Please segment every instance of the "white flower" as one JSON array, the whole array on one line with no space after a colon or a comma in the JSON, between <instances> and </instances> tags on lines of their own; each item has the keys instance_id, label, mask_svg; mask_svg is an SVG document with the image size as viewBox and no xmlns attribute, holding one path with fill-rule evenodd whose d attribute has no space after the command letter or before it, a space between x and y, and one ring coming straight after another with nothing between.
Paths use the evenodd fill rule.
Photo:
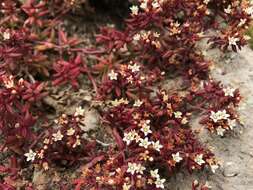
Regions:
<instances>
[{"instance_id":1,"label":"white flower","mask_svg":"<svg viewBox=\"0 0 253 190\"><path fill-rule=\"evenodd\" d=\"M235 89L228 87L227 87L223 89L225 96L229 96L233 97L234 95Z\"/></svg>"},{"instance_id":2,"label":"white flower","mask_svg":"<svg viewBox=\"0 0 253 190\"><path fill-rule=\"evenodd\" d=\"M75 131L73 128L71 128L67 130L67 135L70 136L74 135Z\"/></svg>"},{"instance_id":3,"label":"white flower","mask_svg":"<svg viewBox=\"0 0 253 190\"><path fill-rule=\"evenodd\" d=\"M13 75L9 75L11 76L3 76L3 82L5 87L9 89L14 87L15 86L14 82L13 78L14 79Z\"/></svg>"},{"instance_id":4,"label":"white flower","mask_svg":"<svg viewBox=\"0 0 253 190\"><path fill-rule=\"evenodd\" d=\"M204 5L205 4L207 4L211 1L209 0L203 0Z\"/></svg>"},{"instance_id":5,"label":"white flower","mask_svg":"<svg viewBox=\"0 0 253 190\"><path fill-rule=\"evenodd\" d=\"M155 10L156 9L160 7L160 5L156 0L152 2L152 6Z\"/></svg>"},{"instance_id":6,"label":"white flower","mask_svg":"<svg viewBox=\"0 0 253 190\"><path fill-rule=\"evenodd\" d=\"M201 165L205 163L205 161L203 159L203 154L200 154L196 156L194 160L197 164L201 166Z\"/></svg>"},{"instance_id":7,"label":"white flower","mask_svg":"<svg viewBox=\"0 0 253 190\"><path fill-rule=\"evenodd\" d=\"M129 161L128 166L127 172L132 174L133 176L134 173L138 173L143 174L143 172L146 168L140 164L132 163L130 163Z\"/></svg>"},{"instance_id":8,"label":"white flower","mask_svg":"<svg viewBox=\"0 0 253 190\"><path fill-rule=\"evenodd\" d=\"M57 131L59 132L53 134L52 137L53 135L53 139L55 142L58 141L62 140L63 136L61 133L61 131Z\"/></svg>"},{"instance_id":9,"label":"white flower","mask_svg":"<svg viewBox=\"0 0 253 190\"><path fill-rule=\"evenodd\" d=\"M245 9L245 11L248 15L252 15L253 13L253 7L249 7Z\"/></svg>"},{"instance_id":10,"label":"white flower","mask_svg":"<svg viewBox=\"0 0 253 190\"><path fill-rule=\"evenodd\" d=\"M133 81L133 77L131 76L127 77L128 84L129 83L131 83L132 85Z\"/></svg>"},{"instance_id":11,"label":"white flower","mask_svg":"<svg viewBox=\"0 0 253 190\"><path fill-rule=\"evenodd\" d=\"M141 120L139 124L139 126L143 127L144 129L146 126L150 126L150 120Z\"/></svg>"},{"instance_id":12,"label":"white flower","mask_svg":"<svg viewBox=\"0 0 253 190\"><path fill-rule=\"evenodd\" d=\"M219 165L214 164L216 165L210 165L211 170L214 174L216 171L219 167Z\"/></svg>"},{"instance_id":13,"label":"white flower","mask_svg":"<svg viewBox=\"0 0 253 190\"><path fill-rule=\"evenodd\" d=\"M81 142L79 138L77 138L75 143L74 143L72 147L74 148L79 145L81 145Z\"/></svg>"},{"instance_id":14,"label":"white flower","mask_svg":"<svg viewBox=\"0 0 253 190\"><path fill-rule=\"evenodd\" d=\"M26 157L26 161L34 161L35 159L36 154L37 153L33 152L34 151L30 149L29 152L24 154L27 158Z\"/></svg>"},{"instance_id":15,"label":"white flower","mask_svg":"<svg viewBox=\"0 0 253 190\"><path fill-rule=\"evenodd\" d=\"M127 172L132 174L132 175L136 172L137 166L137 164L135 163L130 163L129 161L128 166Z\"/></svg>"},{"instance_id":16,"label":"white flower","mask_svg":"<svg viewBox=\"0 0 253 190\"><path fill-rule=\"evenodd\" d=\"M159 38L160 36L160 34L158 32L154 32L153 35L155 38Z\"/></svg>"},{"instance_id":17,"label":"white flower","mask_svg":"<svg viewBox=\"0 0 253 190\"><path fill-rule=\"evenodd\" d=\"M42 149L38 154L38 158L43 159L44 157L44 150Z\"/></svg>"},{"instance_id":18,"label":"white flower","mask_svg":"<svg viewBox=\"0 0 253 190\"><path fill-rule=\"evenodd\" d=\"M251 39L252 38L248 35L244 35L243 37L245 41L246 40L247 41Z\"/></svg>"},{"instance_id":19,"label":"white flower","mask_svg":"<svg viewBox=\"0 0 253 190\"><path fill-rule=\"evenodd\" d=\"M164 189L164 184L166 180L164 179L157 178L155 182L156 188L159 188Z\"/></svg>"},{"instance_id":20,"label":"white flower","mask_svg":"<svg viewBox=\"0 0 253 190\"><path fill-rule=\"evenodd\" d=\"M230 14L232 12L231 5L229 5L225 10L224 8L224 12L228 14Z\"/></svg>"},{"instance_id":21,"label":"white flower","mask_svg":"<svg viewBox=\"0 0 253 190\"><path fill-rule=\"evenodd\" d=\"M217 134L220 136L224 136L224 133L226 130L220 126L216 129Z\"/></svg>"},{"instance_id":22,"label":"white flower","mask_svg":"<svg viewBox=\"0 0 253 190\"><path fill-rule=\"evenodd\" d=\"M176 112L174 112L175 119L176 118L182 118L182 112L178 111Z\"/></svg>"},{"instance_id":23,"label":"white flower","mask_svg":"<svg viewBox=\"0 0 253 190\"><path fill-rule=\"evenodd\" d=\"M141 138L138 133L136 133L134 139L136 142L139 142Z\"/></svg>"},{"instance_id":24,"label":"white flower","mask_svg":"<svg viewBox=\"0 0 253 190\"><path fill-rule=\"evenodd\" d=\"M122 190L130 190L131 186L131 184L128 184L124 183L122 188L124 189Z\"/></svg>"},{"instance_id":25,"label":"white flower","mask_svg":"<svg viewBox=\"0 0 253 190\"><path fill-rule=\"evenodd\" d=\"M15 128L19 128L20 126L19 122L18 124L17 122L14 126Z\"/></svg>"},{"instance_id":26,"label":"white flower","mask_svg":"<svg viewBox=\"0 0 253 190\"><path fill-rule=\"evenodd\" d=\"M80 106L76 108L75 111L74 115L75 117L80 116L84 116L84 114L85 110Z\"/></svg>"},{"instance_id":27,"label":"white flower","mask_svg":"<svg viewBox=\"0 0 253 190\"><path fill-rule=\"evenodd\" d=\"M218 121L224 119L225 120L229 118L230 116L230 115L226 113L226 110L222 110L221 112L220 110L216 112L212 111L211 112L210 118L216 123Z\"/></svg>"},{"instance_id":28,"label":"white flower","mask_svg":"<svg viewBox=\"0 0 253 190\"><path fill-rule=\"evenodd\" d=\"M138 99L139 100L136 100L133 106L135 107L139 107L144 103L142 101Z\"/></svg>"},{"instance_id":29,"label":"white flower","mask_svg":"<svg viewBox=\"0 0 253 190\"><path fill-rule=\"evenodd\" d=\"M159 140L155 142L152 142L152 144L153 148L159 152L162 147L164 147L160 144Z\"/></svg>"},{"instance_id":30,"label":"white flower","mask_svg":"<svg viewBox=\"0 0 253 190\"><path fill-rule=\"evenodd\" d=\"M246 23L247 19L240 19L240 21L238 25L240 28L242 26Z\"/></svg>"},{"instance_id":31,"label":"white flower","mask_svg":"<svg viewBox=\"0 0 253 190\"><path fill-rule=\"evenodd\" d=\"M43 142L45 144L49 144L50 142L49 138L45 138Z\"/></svg>"},{"instance_id":32,"label":"white flower","mask_svg":"<svg viewBox=\"0 0 253 190\"><path fill-rule=\"evenodd\" d=\"M233 46L231 45L237 46L237 42L241 41L239 40L241 39L231 36L233 37L229 37L228 39L229 45L230 45Z\"/></svg>"},{"instance_id":33,"label":"white flower","mask_svg":"<svg viewBox=\"0 0 253 190\"><path fill-rule=\"evenodd\" d=\"M228 122L227 120L229 128L232 130L235 129L233 128L237 126L236 121L235 119L232 120L228 119Z\"/></svg>"},{"instance_id":34,"label":"white flower","mask_svg":"<svg viewBox=\"0 0 253 190\"><path fill-rule=\"evenodd\" d=\"M112 80L117 80L118 73L115 73L113 69L108 75L111 81Z\"/></svg>"},{"instance_id":35,"label":"white flower","mask_svg":"<svg viewBox=\"0 0 253 190\"><path fill-rule=\"evenodd\" d=\"M146 168L140 164L137 164L136 167L136 173L144 174L143 173L143 172Z\"/></svg>"},{"instance_id":36,"label":"white flower","mask_svg":"<svg viewBox=\"0 0 253 190\"><path fill-rule=\"evenodd\" d=\"M151 177L156 178L160 178L160 175L158 173L158 169L154 169L156 170L150 170Z\"/></svg>"},{"instance_id":37,"label":"white flower","mask_svg":"<svg viewBox=\"0 0 253 190\"><path fill-rule=\"evenodd\" d=\"M141 130L144 134L146 137L149 133L153 133L152 132L150 129L150 125L145 123L144 124L141 129Z\"/></svg>"},{"instance_id":38,"label":"white flower","mask_svg":"<svg viewBox=\"0 0 253 190\"><path fill-rule=\"evenodd\" d=\"M147 137L144 139L140 139L139 147L140 146L145 148L149 148L147 147L152 143L150 142L149 141Z\"/></svg>"},{"instance_id":39,"label":"white flower","mask_svg":"<svg viewBox=\"0 0 253 190\"><path fill-rule=\"evenodd\" d=\"M136 34L133 36L133 40L135 44L136 43L141 39L141 35L140 34Z\"/></svg>"},{"instance_id":40,"label":"white flower","mask_svg":"<svg viewBox=\"0 0 253 190\"><path fill-rule=\"evenodd\" d=\"M139 10L138 6L132 5L134 6L130 7L130 9L133 15L138 15Z\"/></svg>"},{"instance_id":41,"label":"white flower","mask_svg":"<svg viewBox=\"0 0 253 190\"><path fill-rule=\"evenodd\" d=\"M188 119L185 117L183 117L182 121L181 119L181 124L185 125L186 124L188 123Z\"/></svg>"},{"instance_id":42,"label":"white flower","mask_svg":"<svg viewBox=\"0 0 253 190\"><path fill-rule=\"evenodd\" d=\"M213 111L211 111L210 119L211 118L215 123L221 118L219 118L217 113Z\"/></svg>"},{"instance_id":43,"label":"white flower","mask_svg":"<svg viewBox=\"0 0 253 190\"><path fill-rule=\"evenodd\" d=\"M182 157L181 158L179 152L175 153L177 154L172 154L172 157L175 162L179 162L184 159Z\"/></svg>"},{"instance_id":44,"label":"white flower","mask_svg":"<svg viewBox=\"0 0 253 190\"><path fill-rule=\"evenodd\" d=\"M141 8L146 11L147 11L147 2L145 1L141 3L140 8Z\"/></svg>"},{"instance_id":45,"label":"white flower","mask_svg":"<svg viewBox=\"0 0 253 190\"><path fill-rule=\"evenodd\" d=\"M9 40L10 38L10 33L8 32L4 32L3 35L3 39L5 40Z\"/></svg>"},{"instance_id":46,"label":"white flower","mask_svg":"<svg viewBox=\"0 0 253 190\"><path fill-rule=\"evenodd\" d=\"M126 133L124 133L124 136L123 141L125 141L128 146L134 139L135 141L136 134L137 134L135 130L131 130L130 132Z\"/></svg>"},{"instance_id":47,"label":"white flower","mask_svg":"<svg viewBox=\"0 0 253 190\"><path fill-rule=\"evenodd\" d=\"M116 99L112 101L109 102L114 106L117 106L121 104L128 104L129 103L127 99L122 98L120 99Z\"/></svg>"},{"instance_id":48,"label":"white flower","mask_svg":"<svg viewBox=\"0 0 253 190\"><path fill-rule=\"evenodd\" d=\"M131 69L131 70L134 74L134 72L139 72L140 70L140 65L139 65L135 63L134 65L128 65L128 68Z\"/></svg>"}]
</instances>

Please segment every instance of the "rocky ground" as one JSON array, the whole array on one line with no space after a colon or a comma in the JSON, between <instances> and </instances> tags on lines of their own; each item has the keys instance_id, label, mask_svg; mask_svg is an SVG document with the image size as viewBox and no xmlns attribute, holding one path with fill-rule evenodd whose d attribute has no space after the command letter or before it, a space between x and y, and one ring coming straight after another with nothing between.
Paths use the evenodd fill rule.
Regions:
<instances>
[{"instance_id":1,"label":"rocky ground","mask_svg":"<svg viewBox=\"0 0 253 190\"><path fill-rule=\"evenodd\" d=\"M230 85L235 88L239 88L243 99L240 105L239 111L241 119L244 123L243 127L239 126L233 136L227 136L223 138L211 134L205 130L201 130L199 136L202 141L212 148L221 163L220 169L214 175L208 171L204 171L201 173L191 175L181 172L172 178L169 186L175 188L172 190L188 190L193 180L197 180L203 183L207 182L215 190L253 190L253 145L252 141L253 137L253 123L252 119L253 107L253 51L248 47L244 47L240 52L224 54L215 49L207 50L206 54L207 58L212 60L216 63L211 72L212 77L223 82L223 84ZM198 123L198 118L192 122L192 126L197 129L203 128ZM204 46L205 50L206 46Z\"/></svg>"}]
</instances>

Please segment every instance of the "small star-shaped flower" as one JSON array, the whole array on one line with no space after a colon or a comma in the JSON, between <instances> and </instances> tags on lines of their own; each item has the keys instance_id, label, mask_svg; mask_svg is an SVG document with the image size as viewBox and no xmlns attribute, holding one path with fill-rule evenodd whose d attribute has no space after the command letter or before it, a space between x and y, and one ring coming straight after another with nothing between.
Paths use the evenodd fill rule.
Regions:
<instances>
[{"instance_id":1,"label":"small star-shaped flower","mask_svg":"<svg viewBox=\"0 0 253 190\"><path fill-rule=\"evenodd\" d=\"M156 178L160 178L160 175L158 173L158 169L154 169L156 170L150 170L151 177Z\"/></svg>"},{"instance_id":2,"label":"small star-shaped flower","mask_svg":"<svg viewBox=\"0 0 253 190\"><path fill-rule=\"evenodd\" d=\"M56 143L56 141L61 141L63 138L63 134L62 136L60 129L58 132L53 134L52 137L53 135L53 139Z\"/></svg>"},{"instance_id":3,"label":"small star-shaped flower","mask_svg":"<svg viewBox=\"0 0 253 190\"><path fill-rule=\"evenodd\" d=\"M122 187L123 189L124 190L130 190L131 186L131 184L128 184L124 183Z\"/></svg>"},{"instance_id":4,"label":"small star-shaped flower","mask_svg":"<svg viewBox=\"0 0 253 190\"><path fill-rule=\"evenodd\" d=\"M141 35L140 34L136 34L133 36L133 40L136 42L140 40L141 39Z\"/></svg>"},{"instance_id":5,"label":"small star-shaped flower","mask_svg":"<svg viewBox=\"0 0 253 190\"><path fill-rule=\"evenodd\" d=\"M164 147L160 144L159 140L155 142L152 142L152 144L153 148L159 152L160 152L160 149Z\"/></svg>"},{"instance_id":6,"label":"small star-shaped flower","mask_svg":"<svg viewBox=\"0 0 253 190\"><path fill-rule=\"evenodd\" d=\"M36 154L37 153L33 152L34 151L30 149L29 152L24 154L27 158L26 157L26 161L34 161L35 159Z\"/></svg>"},{"instance_id":7,"label":"small star-shaped flower","mask_svg":"<svg viewBox=\"0 0 253 190\"><path fill-rule=\"evenodd\" d=\"M81 142L79 138L77 138L75 143L74 143L72 147L75 148L77 146L81 145Z\"/></svg>"},{"instance_id":8,"label":"small star-shaped flower","mask_svg":"<svg viewBox=\"0 0 253 190\"><path fill-rule=\"evenodd\" d=\"M135 130L133 130L127 133L124 133L124 136L123 141L125 141L128 146L134 139L135 141L135 138L136 134L137 134Z\"/></svg>"},{"instance_id":9,"label":"small star-shaped flower","mask_svg":"<svg viewBox=\"0 0 253 190\"><path fill-rule=\"evenodd\" d=\"M139 65L135 63L134 65L128 65L128 67L133 73L141 71L140 70L140 65Z\"/></svg>"},{"instance_id":10,"label":"small star-shaped flower","mask_svg":"<svg viewBox=\"0 0 253 190\"><path fill-rule=\"evenodd\" d=\"M229 119L227 120L229 128L232 130L235 129L233 128L237 126L236 121L235 119L231 120Z\"/></svg>"},{"instance_id":11,"label":"small star-shaped flower","mask_svg":"<svg viewBox=\"0 0 253 190\"><path fill-rule=\"evenodd\" d=\"M211 112L210 118L214 121L213 122L217 123L216 122L223 119L226 120L230 117L230 115L226 113L226 110L222 110L221 112L220 110L216 112L212 111Z\"/></svg>"},{"instance_id":12,"label":"small star-shaped flower","mask_svg":"<svg viewBox=\"0 0 253 190\"><path fill-rule=\"evenodd\" d=\"M158 32L154 32L153 35L155 38L159 38L160 36L160 34Z\"/></svg>"},{"instance_id":13,"label":"small star-shaped flower","mask_svg":"<svg viewBox=\"0 0 253 190\"><path fill-rule=\"evenodd\" d=\"M181 124L185 125L186 124L188 123L188 119L185 117L183 117L182 121L181 119Z\"/></svg>"},{"instance_id":14,"label":"small star-shaped flower","mask_svg":"<svg viewBox=\"0 0 253 190\"><path fill-rule=\"evenodd\" d=\"M74 135L75 131L73 128L71 128L67 130L67 135L70 136Z\"/></svg>"},{"instance_id":15,"label":"small star-shaped flower","mask_svg":"<svg viewBox=\"0 0 253 190\"><path fill-rule=\"evenodd\" d=\"M3 39L5 40L9 40L10 38L10 33L8 32L4 32L3 35Z\"/></svg>"},{"instance_id":16,"label":"small star-shaped flower","mask_svg":"<svg viewBox=\"0 0 253 190\"><path fill-rule=\"evenodd\" d=\"M141 130L144 134L146 136L151 133L153 132L150 130L150 125L143 125L141 129Z\"/></svg>"},{"instance_id":17,"label":"small star-shaped flower","mask_svg":"<svg viewBox=\"0 0 253 190\"><path fill-rule=\"evenodd\" d=\"M216 129L217 134L220 136L224 136L224 133L226 130L220 126Z\"/></svg>"},{"instance_id":18,"label":"small star-shaped flower","mask_svg":"<svg viewBox=\"0 0 253 190\"><path fill-rule=\"evenodd\" d=\"M182 112L178 111L176 112L174 112L174 114L175 118L179 118L177 119L182 118Z\"/></svg>"},{"instance_id":19,"label":"small star-shaped flower","mask_svg":"<svg viewBox=\"0 0 253 190\"><path fill-rule=\"evenodd\" d=\"M140 8L141 8L146 11L148 10L147 7L147 2L145 1L141 3Z\"/></svg>"},{"instance_id":20,"label":"small star-shaped flower","mask_svg":"<svg viewBox=\"0 0 253 190\"><path fill-rule=\"evenodd\" d=\"M244 25L247 21L247 19L240 19L240 21L238 25L240 27Z\"/></svg>"},{"instance_id":21,"label":"small star-shaped flower","mask_svg":"<svg viewBox=\"0 0 253 190\"><path fill-rule=\"evenodd\" d=\"M232 12L231 5L228 6L228 7L224 9L224 12L228 14L230 14Z\"/></svg>"},{"instance_id":22,"label":"small star-shaped flower","mask_svg":"<svg viewBox=\"0 0 253 190\"><path fill-rule=\"evenodd\" d=\"M206 3L206 5L211 1L209 0L204 0L205 1L203 1L205 5Z\"/></svg>"},{"instance_id":23,"label":"small star-shaped flower","mask_svg":"<svg viewBox=\"0 0 253 190\"><path fill-rule=\"evenodd\" d=\"M152 143L150 142L149 141L147 137L144 139L140 139L139 147L140 146L145 148L149 148L147 147Z\"/></svg>"},{"instance_id":24,"label":"small star-shaped flower","mask_svg":"<svg viewBox=\"0 0 253 190\"><path fill-rule=\"evenodd\" d=\"M136 173L144 174L143 173L143 172L146 168L140 164L137 164L136 167Z\"/></svg>"},{"instance_id":25,"label":"small star-shaped flower","mask_svg":"<svg viewBox=\"0 0 253 190\"><path fill-rule=\"evenodd\" d=\"M144 103L142 101L138 99L139 100L136 100L133 106L135 107L139 107Z\"/></svg>"},{"instance_id":26,"label":"small star-shaped flower","mask_svg":"<svg viewBox=\"0 0 253 190\"><path fill-rule=\"evenodd\" d=\"M239 38L235 37L231 36L233 37L229 37L228 39L229 45L230 45L233 46L231 45L237 46L237 42L241 41L240 40Z\"/></svg>"},{"instance_id":27,"label":"small star-shaped flower","mask_svg":"<svg viewBox=\"0 0 253 190\"><path fill-rule=\"evenodd\" d=\"M164 184L166 180L164 179L157 178L155 182L156 188L159 188L164 189Z\"/></svg>"},{"instance_id":28,"label":"small star-shaped flower","mask_svg":"<svg viewBox=\"0 0 253 190\"><path fill-rule=\"evenodd\" d=\"M160 5L156 0L152 2L152 6L155 10L156 9L160 7Z\"/></svg>"},{"instance_id":29,"label":"small star-shaped flower","mask_svg":"<svg viewBox=\"0 0 253 190\"><path fill-rule=\"evenodd\" d=\"M138 6L134 5L131 7L130 8L130 9L133 15L138 15L139 10Z\"/></svg>"},{"instance_id":30,"label":"small star-shaped flower","mask_svg":"<svg viewBox=\"0 0 253 190\"><path fill-rule=\"evenodd\" d=\"M108 75L111 81L112 80L117 80L118 73L115 73L113 69Z\"/></svg>"},{"instance_id":31,"label":"small star-shaped flower","mask_svg":"<svg viewBox=\"0 0 253 190\"><path fill-rule=\"evenodd\" d=\"M196 156L194 160L197 164L201 166L201 165L205 163L205 161L203 159L203 154L200 154Z\"/></svg>"},{"instance_id":32,"label":"small star-shaped flower","mask_svg":"<svg viewBox=\"0 0 253 190\"><path fill-rule=\"evenodd\" d=\"M225 96L229 96L234 97L234 95L235 89L228 87L223 89L224 93Z\"/></svg>"},{"instance_id":33,"label":"small star-shaped flower","mask_svg":"<svg viewBox=\"0 0 253 190\"><path fill-rule=\"evenodd\" d=\"M245 11L248 15L252 15L253 13L253 7L251 5L249 8L248 6L245 10Z\"/></svg>"},{"instance_id":34,"label":"small star-shaped flower","mask_svg":"<svg viewBox=\"0 0 253 190\"><path fill-rule=\"evenodd\" d=\"M184 159L181 157L180 158L180 154L178 151L176 154L172 154L172 157L174 161L178 163L179 162Z\"/></svg>"},{"instance_id":35,"label":"small star-shaped flower","mask_svg":"<svg viewBox=\"0 0 253 190\"><path fill-rule=\"evenodd\" d=\"M129 161L128 166L127 172L132 174L133 176L134 174L135 173L137 168L137 164L135 163L130 163Z\"/></svg>"}]
</instances>

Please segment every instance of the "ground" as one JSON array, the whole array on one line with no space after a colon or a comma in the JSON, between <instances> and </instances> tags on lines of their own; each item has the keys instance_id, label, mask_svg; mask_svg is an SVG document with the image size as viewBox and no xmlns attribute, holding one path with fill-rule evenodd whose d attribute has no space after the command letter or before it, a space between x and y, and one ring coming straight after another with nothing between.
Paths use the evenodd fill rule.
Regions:
<instances>
[{"instance_id":1,"label":"ground","mask_svg":"<svg viewBox=\"0 0 253 190\"><path fill-rule=\"evenodd\" d=\"M252 89L253 85L253 52L249 47L245 47L237 53L222 53L216 49L207 50L206 55L209 59L212 59L215 63L211 74L214 79L219 80L223 83L240 89L241 94L243 98L239 108L239 113L241 118L244 123L244 127L239 127L234 135L221 138L215 135L211 135L205 130L201 130L199 137L205 143L212 148L217 157L221 163L221 168L214 174L208 171L205 171L201 173L191 175L184 173L180 173L171 179L170 186L175 188L173 190L188 190L192 181L196 179L203 182L208 181L209 185L215 190L253 190L253 145L252 141L253 137L253 127L252 129L253 122L251 117L253 108L253 93ZM192 124L194 128L198 129L202 128L198 123L198 118Z\"/></svg>"}]
</instances>

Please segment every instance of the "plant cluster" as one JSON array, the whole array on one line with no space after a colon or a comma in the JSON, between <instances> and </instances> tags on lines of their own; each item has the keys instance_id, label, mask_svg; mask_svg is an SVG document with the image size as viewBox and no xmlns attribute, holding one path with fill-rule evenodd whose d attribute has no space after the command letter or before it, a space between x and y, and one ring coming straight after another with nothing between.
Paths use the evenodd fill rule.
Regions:
<instances>
[{"instance_id":1,"label":"plant cluster","mask_svg":"<svg viewBox=\"0 0 253 190\"><path fill-rule=\"evenodd\" d=\"M0 52L0 112L0 132L2 145L0 149L2 154L10 154L10 164L1 163L0 170L3 175L0 179L0 187L5 190L18 189L13 181L24 178L18 173L30 163L41 167L47 172L50 168L85 164L79 177L73 181L72 189L110 190L115 189L131 190L140 189L166 189L166 180L180 169L186 169L190 173L207 168L214 172L219 168L219 163L212 152L204 145L199 142L196 134L191 127L192 116L201 115L201 123L211 132L221 136L231 133L240 123L236 109L241 99L239 90L211 79L209 72L212 62L205 59L203 52L196 45L205 38L212 47L218 47L223 51L239 51L249 38L244 35L253 15L253 7L248 0L139 0L130 7L130 16L124 23L124 29L119 30L114 27L102 27L96 38L95 48L86 48L83 41L78 37L67 32L63 19L77 7L83 5L87 1L41 0L27 0L23 1L5 0L1 3ZM55 119L48 117L43 105L43 98L50 93L49 88L70 86L78 91L86 77L94 91L93 102L99 102L96 108L100 114L101 123L115 143L104 146L94 138L87 138L84 128L85 111L79 104L73 114L55 115ZM166 89L164 82L177 78L182 79L182 89L177 91ZM192 190L207 190L211 186L193 181ZM21 187L31 190L36 189L29 181ZM19 156L18 160L13 158Z\"/></svg>"}]
</instances>

